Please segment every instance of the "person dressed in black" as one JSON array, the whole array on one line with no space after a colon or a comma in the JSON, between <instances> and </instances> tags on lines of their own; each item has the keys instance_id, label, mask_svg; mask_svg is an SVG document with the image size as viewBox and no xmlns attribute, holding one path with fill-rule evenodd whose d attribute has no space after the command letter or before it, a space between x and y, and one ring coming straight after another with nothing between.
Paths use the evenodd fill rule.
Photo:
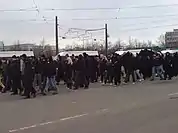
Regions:
<instances>
[{"instance_id":1,"label":"person dressed in black","mask_svg":"<svg viewBox=\"0 0 178 133\"><path fill-rule=\"evenodd\" d=\"M35 89L37 85L38 86L38 90L42 90L42 66L43 68L42 63L40 58L36 59L35 58L33 62L34 70L34 79L33 86Z\"/></svg>"},{"instance_id":2,"label":"person dressed in black","mask_svg":"<svg viewBox=\"0 0 178 133\"><path fill-rule=\"evenodd\" d=\"M84 68L85 70L84 71L85 81L84 79L85 83L84 81L85 89L88 89L89 87L90 81L89 76L90 78L90 73L91 71L89 67L89 63L90 63L88 54L84 53L83 54L85 67Z\"/></svg>"},{"instance_id":3,"label":"person dressed in black","mask_svg":"<svg viewBox=\"0 0 178 133\"><path fill-rule=\"evenodd\" d=\"M178 52L174 53L172 62L173 64L173 69L172 67L173 70L173 74L172 72L173 76L177 76L178 74L178 53L176 53Z\"/></svg>"},{"instance_id":4,"label":"person dressed in black","mask_svg":"<svg viewBox=\"0 0 178 133\"><path fill-rule=\"evenodd\" d=\"M168 77L168 80L171 80L173 76L172 72L173 74L173 59L170 53L166 53L163 65L165 71L164 76L165 81Z\"/></svg>"},{"instance_id":5,"label":"person dressed in black","mask_svg":"<svg viewBox=\"0 0 178 133\"><path fill-rule=\"evenodd\" d=\"M27 96L24 98L30 98L30 97L32 93L33 97L36 97L36 92L33 86L34 72L31 60L27 58L25 61L24 76L24 80L23 78L24 84L23 82L25 90L24 92L24 96Z\"/></svg>"},{"instance_id":6,"label":"person dressed in black","mask_svg":"<svg viewBox=\"0 0 178 133\"><path fill-rule=\"evenodd\" d=\"M89 66L90 65L89 67L91 72L90 73L90 78L92 83L97 82L97 71L98 63L96 59L94 58L96 57L91 57L90 60Z\"/></svg>"},{"instance_id":7,"label":"person dressed in black","mask_svg":"<svg viewBox=\"0 0 178 133\"><path fill-rule=\"evenodd\" d=\"M106 72L107 74L106 70L107 72L107 58L105 57L103 57L100 62L99 65L99 67L101 79L102 84L106 84L107 78L105 81L104 78L105 80L105 75L107 75Z\"/></svg>"},{"instance_id":8,"label":"person dressed in black","mask_svg":"<svg viewBox=\"0 0 178 133\"><path fill-rule=\"evenodd\" d=\"M73 66L73 62L71 58L71 57L68 56L70 55L66 55L66 57L64 65L65 77L65 81L68 89L72 89L73 81L72 80Z\"/></svg>"},{"instance_id":9,"label":"person dressed in black","mask_svg":"<svg viewBox=\"0 0 178 133\"><path fill-rule=\"evenodd\" d=\"M133 84L135 83L136 79L135 80L134 67L134 57L132 53L128 52L124 55L123 54L122 60L126 75L125 83L128 83L130 80L130 74L132 76Z\"/></svg>"},{"instance_id":10,"label":"person dressed in black","mask_svg":"<svg viewBox=\"0 0 178 133\"><path fill-rule=\"evenodd\" d=\"M7 60L5 65L4 68L4 83L5 87L2 91L2 93L6 93L6 92L11 90L11 79L10 66L10 60Z\"/></svg>"},{"instance_id":11,"label":"person dressed in black","mask_svg":"<svg viewBox=\"0 0 178 133\"><path fill-rule=\"evenodd\" d=\"M47 63L45 65L46 77L47 77L45 89L47 91L48 89L48 91L52 90L54 95L57 94L58 94L58 90L56 84L56 80L55 79L56 75L57 65L55 61L53 61L52 57L49 57Z\"/></svg>"},{"instance_id":12,"label":"person dressed in black","mask_svg":"<svg viewBox=\"0 0 178 133\"><path fill-rule=\"evenodd\" d=\"M110 85L113 85L114 73L114 64L112 60L113 59L109 59L109 61L107 63L107 80L109 81Z\"/></svg>"},{"instance_id":13,"label":"person dressed in black","mask_svg":"<svg viewBox=\"0 0 178 133\"><path fill-rule=\"evenodd\" d=\"M46 59L44 55L40 57L42 58L40 59L41 61L41 67L42 65L41 71L42 71L41 76L42 78L41 77L42 81L41 94L44 95L46 95L45 90L47 78L47 71L48 73L47 66L47 57Z\"/></svg>"},{"instance_id":14,"label":"person dressed in black","mask_svg":"<svg viewBox=\"0 0 178 133\"><path fill-rule=\"evenodd\" d=\"M64 73L63 75L64 71L63 73L63 68L62 59L60 55L58 55L57 64L57 76L56 77L57 85L59 85L59 83L63 77Z\"/></svg>"},{"instance_id":15,"label":"person dressed in black","mask_svg":"<svg viewBox=\"0 0 178 133\"><path fill-rule=\"evenodd\" d=\"M77 62L75 64L75 68L76 72L75 79L74 90L78 89L81 84L84 84L84 87L87 88L88 86L88 82L86 78L86 74L85 76L86 72L85 73L86 70L85 61L82 55L79 55Z\"/></svg>"},{"instance_id":16,"label":"person dressed in black","mask_svg":"<svg viewBox=\"0 0 178 133\"><path fill-rule=\"evenodd\" d=\"M20 66L20 62L16 56L13 56L12 59L12 61L10 65L10 69L9 67L10 72L9 73L11 74L12 84L12 92L14 92L10 95L17 95L18 94L18 90L19 88L21 94L23 90L21 88L21 77Z\"/></svg>"},{"instance_id":17,"label":"person dressed in black","mask_svg":"<svg viewBox=\"0 0 178 133\"><path fill-rule=\"evenodd\" d=\"M115 55L114 60L113 58L114 66L114 85L117 85L115 86L120 85L121 81L121 66L122 66L120 58L122 58L118 55Z\"/></svg>"}]
</instances>

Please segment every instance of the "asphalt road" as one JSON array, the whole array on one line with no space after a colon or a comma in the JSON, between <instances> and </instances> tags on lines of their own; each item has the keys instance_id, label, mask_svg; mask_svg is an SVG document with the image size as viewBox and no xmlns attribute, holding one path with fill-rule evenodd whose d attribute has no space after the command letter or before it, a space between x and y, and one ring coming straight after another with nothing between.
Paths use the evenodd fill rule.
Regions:
<instances>
[{"instance_id":1,"label":"asphalt road","mask_svg":"<svg viewBox=\"0 0 178 133\"><path fill-rule=\"evenodd\" d=\"M178 133L178 93L178 78L171 81L154 81L152 82L148 81L141 83L119 86L121 87L102 86L99 84L94 84L87 90L79 90L76 92L70 92L62 86L59 87L60 93L55 96L50 95L48 96L39 96L34 99L25 100L18 96L11 96L8 94L0 94L0 133L169 133L167 132Z\"/></svg>"}]
</instances>

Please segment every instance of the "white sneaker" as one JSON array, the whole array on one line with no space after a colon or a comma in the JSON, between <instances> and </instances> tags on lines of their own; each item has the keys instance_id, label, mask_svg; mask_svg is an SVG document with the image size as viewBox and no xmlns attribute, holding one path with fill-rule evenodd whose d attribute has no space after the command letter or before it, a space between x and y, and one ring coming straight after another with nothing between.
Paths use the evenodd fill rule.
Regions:
<instances>
[{"instance_id":1,"label":"white sneaker","mask_svg":"<svg viewBox=\"0 0 178 133\"><path fill-rule=\"evenodd\" d=\"M134 85L135 83L136 82L131 83Z\"/></svg>"}]
</instances>

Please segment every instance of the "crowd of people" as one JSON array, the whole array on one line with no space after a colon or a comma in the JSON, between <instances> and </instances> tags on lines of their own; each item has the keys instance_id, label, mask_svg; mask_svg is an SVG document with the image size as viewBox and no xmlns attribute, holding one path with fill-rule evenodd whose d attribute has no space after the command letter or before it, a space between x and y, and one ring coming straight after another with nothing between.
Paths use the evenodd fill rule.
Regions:
<instances>
[{"instance_id":1,"label":"crowd of people","mask_svg":"<svg viewBox=\"0 0 178 133\"><path fill-rule=\"evenodd\" d=\"M122 83L129 83L131 78L133 84L140 82L147 79L154 80L156 76L160 78L160 80L171 80L173 77L178 75L178 53L173 54L169 53L163 54L159 52L154 52L146 49L135 55L131 54L133 53L128 52L121 55L114 54L107 57L105 56L90 56L85 53L82 55L76 56L72 55L72 56L67 55L63 57L58 56L58 60L55 60L51 57L46 58L45 55L37 58L33 57L27 57L25 54L20 57L13 56L11 59L7 59L0 61L0 82L1 92L4 93L10 91L12 95L18 95L25 96L25 98L36 97L37 91L43 95L47 95L50 91L53 95L58 94L58 88L59 82L63 81L67 88L71 90L76 90L80 88L88 89L90 84L99 81L103 84L108 84L116 86L120 85Z\"/></svg>"}]
</instances>

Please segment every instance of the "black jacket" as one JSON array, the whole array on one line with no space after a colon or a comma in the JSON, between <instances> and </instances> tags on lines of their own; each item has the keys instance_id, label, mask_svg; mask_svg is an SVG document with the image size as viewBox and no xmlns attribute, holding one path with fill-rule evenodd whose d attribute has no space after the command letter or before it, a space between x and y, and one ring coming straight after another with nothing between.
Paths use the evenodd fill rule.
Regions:
<instances>
[{"instance_id":1,"label":"black jacket","mask_svg":"<svg viewBox=\"0 0 178 133\"><path fill-rule=\"evenodd\" d=\"M26 61L25 64L24 72L24 76L25 80L27 80L32 81L34 76L34 72L33 65L32 66L31 61Z\"/></svg>"},{"instance_id":2,"label":"black jacket","mask_svg":"<svg viewBox=\"0 0 178 133\"><path fill-rule=\"evenodd\" d=\"M20 66L20 61L19 60L15 60L11 62L13 63L10 64L9 70L10 70L9 74L10 74L12 79L20 78L21 77Z\"/></svg>"},{"instance_id":3,"label":"black jacket","mask_svg":"<svg viewBox=\"0 0 178 133\"><path fill-rule=\"evenodd\" d=\"M77 61L75 65L75 70L78 71L84 72L86 69L85 61L82 59L81 59Z\"/></svg>"},{"instance_id":4,"label":"black jacket","mask_svg":"<svg viewBox=\"0 0 178 133\"><path fill-rule=\"evenodd\" d=\"M55 76L56 75L56 71L57 65L54 61L50 62L47 62L45 65L45 73L47 77Z\"/></svg>"}]
</instances>

